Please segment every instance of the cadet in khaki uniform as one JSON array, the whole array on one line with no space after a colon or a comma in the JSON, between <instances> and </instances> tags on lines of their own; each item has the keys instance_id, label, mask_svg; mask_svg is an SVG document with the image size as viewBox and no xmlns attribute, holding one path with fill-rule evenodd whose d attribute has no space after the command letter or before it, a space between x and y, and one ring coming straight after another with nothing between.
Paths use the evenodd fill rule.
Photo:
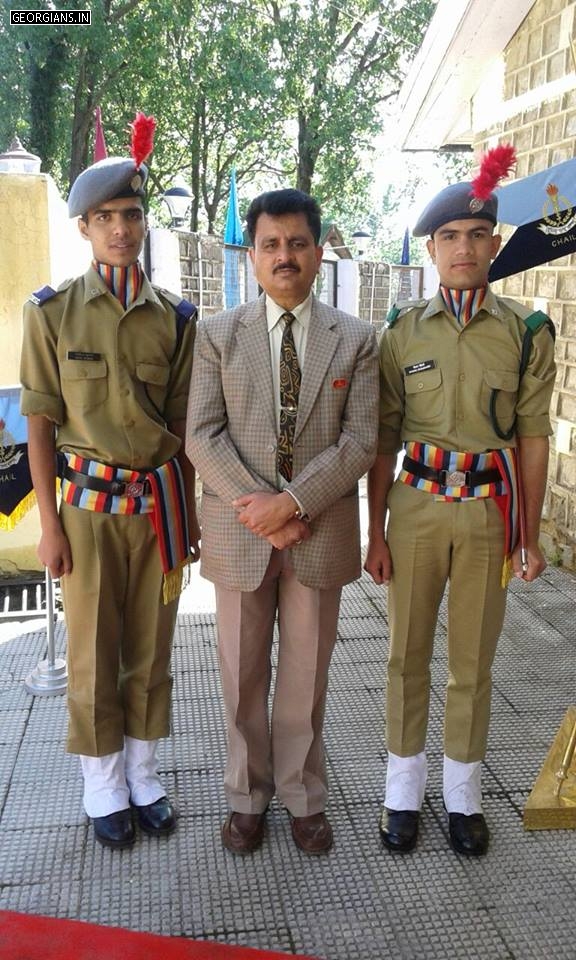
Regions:
<instances>
[{"instance_id":1,"label":"cadet in khaki uniform","mask_svg":"<svg viewBox=\"0 0 576 960\"><path fill-rule=\"evenodd\" d=\"M427 775L425 745L430 693L430 664L439 605L448 579L448 682L445 713L444 801L448 814L451 846L464 855L482 855L488 848L489 836L481 805L480 765L485 753L490 710L491 668L504 616L507 580L512 574L532 582L546 566L538 545L539 523L547 473L550 398L554 380L554 346L547 318L508 299L496 297L487 284L489 266L501 243L493 231L498 206L494 193L482 204L472 201L470 182L447 187L427 207L413 232L417 236L429 236L428 249L439 270L440 289L431 301L401 304L392 310L380 344L381 384L379 454L369 476L370 532L366 568L377 583L387 583L391 639L387 688L387 742L389 753L384 808L380 823L381 839L390 850L405 852L415 847ZM517 538L520 499L524 501L526 528L522 545ZM396 457L403 444L405 453L401 471L394 483Z\"/></svg>"},{"instance_id":2,"label":"cadet in khaki uniform","mask_svg":"<svg viewBox=\"0 0 576 960\"><path fill-rule=\"evenodd\" d=\"M109 158L86 169L73 184L69 199L69 216L79 216L79 232L91 243L94 259L85 275L63 284L57 292L47 286L32 296L25 306L22 363L22 411L28 418L30 464L40 511L42 535L37 554L54 577L60 577L68 632L69 752L80 754L84 779L84 804L100 843L121 848L135 842L132 806L141 828L150 833L169 833L175 826L174 810L157 773L156 742L168 734L171 681L169 662L183 564L197 557L199 533L194 504L194 473L182 447L195 326L194 306L150 285L138 262L147 228L142 202L147 171L131 159ZM55 451L63 462L61 507L58 514L55 493Z\"/></svg>"}]
</instances>

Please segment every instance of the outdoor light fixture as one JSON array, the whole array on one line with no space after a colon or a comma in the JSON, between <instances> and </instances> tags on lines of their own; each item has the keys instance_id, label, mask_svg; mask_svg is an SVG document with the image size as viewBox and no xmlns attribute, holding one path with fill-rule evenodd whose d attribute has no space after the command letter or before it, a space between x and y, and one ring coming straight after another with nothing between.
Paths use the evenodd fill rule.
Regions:
<instances>
[{"instance_id":1,"label":"outdoor light fixture","mask_svg":"<svg viewBox=\"0 0 576 960\"><path fill-rule=\"evenodd\" d=\"M352 244L355 250L358 259L362 258L366 250L368 243L371 238L371 234L363 230L357 230L352 235Z\"/></svg>"},{"instance_id":2,"label":"outdoor light fixture","mask_svg":"<svg viewBox=\"0 0 576 960\"><path fill-rule=\"evenodd\" d=\"M0 172L16 174L40 174L41 158L26 151L20 141L18 137L14 137L7 151L0 154Z\"/></svg>"},{"instance_id":3,"label":"outdoor light fixture","mask_svg":"<svg viewBox=\"0 0 576 960\"><path fill-rule=\"evenodd\" d=\"M185 183L169 187L162 195L162 199L167 203L171 218L170 229L176 230L181 229L187 226L187 219L191 203L194 197L193 193Z\"/></svg>"}]
</instances>

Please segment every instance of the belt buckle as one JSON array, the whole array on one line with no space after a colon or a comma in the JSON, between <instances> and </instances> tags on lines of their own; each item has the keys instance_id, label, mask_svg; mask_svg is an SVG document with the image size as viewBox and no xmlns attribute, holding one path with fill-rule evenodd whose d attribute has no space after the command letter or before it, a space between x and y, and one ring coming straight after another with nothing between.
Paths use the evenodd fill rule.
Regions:
<instances>
[{"instance_id":1,"label":"belt buckle","mask_svg":"<svg viewBox=\"0 0 576 960\"><path fill-rule=\"evenodd\" d=\"M456 470L449 472L445 470L443 472L445 479L443 485L448 486L462 487L467 485L467 472Z\"/></svg>"},{"instance_id":2,"label":"belt buckle","mask_svg":"<svg viewBox=\"0 0 576 960\"><path fill-rule=\"evenodd\" d=\"M143 481L134 481L130 482L126 482L124 489L124 495L130 497L140 497L144 495L144 489L145 489Z\"/></svg>"}]
</instances>

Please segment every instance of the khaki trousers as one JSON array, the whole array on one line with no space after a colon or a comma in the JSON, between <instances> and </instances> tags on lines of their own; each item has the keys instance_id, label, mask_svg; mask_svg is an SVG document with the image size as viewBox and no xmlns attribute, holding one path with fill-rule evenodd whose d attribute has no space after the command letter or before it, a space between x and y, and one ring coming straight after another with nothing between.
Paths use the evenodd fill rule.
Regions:
<instances>
[{"instance_id":1,"label":"khaki trousers","mask_svg":"<svg viewBox=\"0 0 576 960\"><path fill-rule=\"evenodd\" d=\"M123 750L125 735L141 740L155 740L169 734L171 679L169 662L178 601L165 606L162 601L162 573L156 537L148 516L122 516L99 513L61 504L62 525L71 544L73 571L61 580L68 636L68 708L69 712L68 751L89 756L103 756Z\"/></svg>"},{"instance_id":2,"label":"khaki trousers","mask_svg":"<svg viewBox=\"0 0 576 960\"><path fill-rule=\"evenodd\" d=\"M262 583L254 592L233 591L215 584L221 673L228 741L228 753L224 784L230 809L245 813L262 813L275 793L294 816L307 816L324 810L327 796L327 783L322 732L328 681L328 669L336 638L341 588L317 590L303 586L295 577L290 561L290 551L274 551ZM278 612L279 641L277 670L270 720L268 702L272 674L271 659L274 622Z\"/></svg>"},{"instance_id":3,"label":"khaki trousers","mask_svg":"<svg viewBox=\"0 0 576 960\"><path fill-rule=\"evenodd\" d=\"M388 593L388 606L391 638L387 688L387 743L390 751L400 756L412 756L424 750L430 697L430 668L438 610L446 584L449 580L448 615L448 682L446 696L444 746L446 757L465 763L481 760L485 754L490 713L491 669L505 613L506 591L500 584L503 559L504 527L501 515L493 499L480 499L463 502L438 502L432 495L396 481L388 498L390 513L387 538L392 557L393 573Z\"/></svg>"}]
</instances>

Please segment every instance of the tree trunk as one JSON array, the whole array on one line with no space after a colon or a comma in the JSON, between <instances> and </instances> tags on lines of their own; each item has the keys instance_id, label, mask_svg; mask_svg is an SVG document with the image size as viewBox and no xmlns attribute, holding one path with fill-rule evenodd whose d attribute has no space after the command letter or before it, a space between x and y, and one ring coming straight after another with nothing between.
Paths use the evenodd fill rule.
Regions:
<instances>
[{"instance_id":1,"label":"tree trunk","mask_svg":"<svg viewBox=\"0 0 576 960\"><path fill-rule=\"evenodd\" d=\"M77 177L89 164L89 144L90 132L93 124L94 104L94 92L96 81L96 72L91 51L86 51L79 69L75 90L70 153L69 181L70 187Z\"/></svg>"},{"instance_id":2,"label":"tree trunk","mask_svg":"<svg viewBox=\"0 0 576 960\"><path fill-rule=\"evenodd\" d=\"M310 194L311 190L315 167L319 152L318 147L313 144L314 134L311 132L308 120L303 110L299 110L298 115L298 150L297 177L296 188Z\"/></svg>"},{"instance_id":3,"label":"tree trunk","mask_svg":"<svg viewBox=\"0 0 576 960\"><path fill-rule=\"evenodd\" d=\"M43 67L37 62L28 46L29 58L29 81L30 103L30 150L41 157L43 168L46 172L52 172L56 159L58 145L57 140L56 108L60 95L60 81L66 59L66 39L63 37L56 40L50 38Z\"/></svg>"}]
</instances>

